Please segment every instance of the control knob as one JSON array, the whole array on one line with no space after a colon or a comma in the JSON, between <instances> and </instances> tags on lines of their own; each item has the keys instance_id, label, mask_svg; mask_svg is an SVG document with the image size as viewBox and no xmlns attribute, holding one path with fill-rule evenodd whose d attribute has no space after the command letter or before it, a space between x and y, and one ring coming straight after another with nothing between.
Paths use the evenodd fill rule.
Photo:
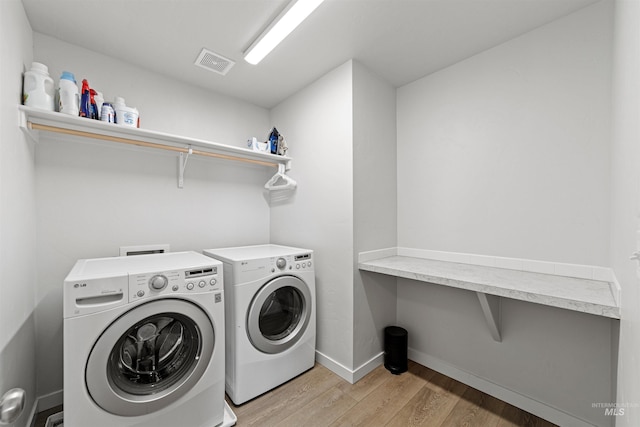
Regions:
<instances>
[{"instance_id":1,"label":"control knob","mask_svg":"<svg viewBox=\"0 0 640 427\"><path fill-rule=\"evenodd\" d=\"M166 276L162 275L155 275L150 279L149 284L150 289L157 291L160 291L164 289L168 284L168 280Z\"/></svg>"},{"instance_id":2,"label":"control knob","mask_svg":"<svg viewBox=\"0 0 640 427\"><path fill-rule=\"evenodd\" d=\"M276 266L280 269L284 269L285 268L287 263L285 258L279 257L276 262Z\"/></svg>"}]
</instances>

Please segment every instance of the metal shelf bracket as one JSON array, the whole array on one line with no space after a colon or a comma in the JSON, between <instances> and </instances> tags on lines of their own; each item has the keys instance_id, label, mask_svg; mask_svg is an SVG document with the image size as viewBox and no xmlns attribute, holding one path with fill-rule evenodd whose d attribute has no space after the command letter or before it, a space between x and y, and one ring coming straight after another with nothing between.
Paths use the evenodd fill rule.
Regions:
<instances>
[{"instance_id":1,"label":"metal shelf bracket","mask_svg":"<svg viewBox=\"0 0 640 427\"><path fill-rule=\"evenodd\" d=\"M184 175L187 163L190 155L194 153L191 146L189 145L187 153L179 152L178 165L179 170L178 175L178 188L184 188Z\"/></svg>"}]
</instances>

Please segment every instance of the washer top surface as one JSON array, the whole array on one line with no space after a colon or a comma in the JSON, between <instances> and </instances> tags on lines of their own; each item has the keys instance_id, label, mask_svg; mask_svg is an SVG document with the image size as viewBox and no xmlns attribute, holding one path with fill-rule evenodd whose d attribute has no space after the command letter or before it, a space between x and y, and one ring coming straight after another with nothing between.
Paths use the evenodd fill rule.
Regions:
<instances>
[{"instance_id":1,"label":"washer top surface","mask_svg":"<svg viewBox=\"0 0 640 427\"><path fill-rule=\"evenodd\" d=\"M204 250L204 254L229 262L234 262L251 260L276 257L294 255L302 253L309 253L313 251L306 249L277 245L267 244L265 245L256 245L252 246L236 247L213 249L208 249Z\"/></svg>"},{"instance_id":2,"label":"washer top surface","mask_svg":"<svg viewBox=\"0 0 640 427\"><path fill-rule=\"evenodd\" d=\"M66 279L71 281L94 278L107 277L116 275L141 273L158 271L188 269L206 267L216 263L216 260L191 250L186 252L172 252L160 254L155 254L87 259L78 260Z\"/></svg>"}]
</instances>

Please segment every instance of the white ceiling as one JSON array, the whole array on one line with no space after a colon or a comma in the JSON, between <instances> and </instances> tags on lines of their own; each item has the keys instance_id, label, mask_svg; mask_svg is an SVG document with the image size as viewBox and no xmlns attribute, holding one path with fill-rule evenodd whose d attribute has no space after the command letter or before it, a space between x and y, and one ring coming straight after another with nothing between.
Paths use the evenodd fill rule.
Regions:
<instances>
[{"instance_id":1,"label":"white ceiling","mask_svg":"<svg viewBox=\"0 0 640 427\"><path fill-rule=\"evenodd\" d=\"M22 0L33 30L199 86L270 108L350 58L355 58L371 70L397 87L450 65L593 3L598 0L327 0L280 45L258 65L250 65L242 60L242 53L278 13L287 5L289 0ZM203 47L237 62L225 77L192 65Z\"/></svg>"}]
</instances>

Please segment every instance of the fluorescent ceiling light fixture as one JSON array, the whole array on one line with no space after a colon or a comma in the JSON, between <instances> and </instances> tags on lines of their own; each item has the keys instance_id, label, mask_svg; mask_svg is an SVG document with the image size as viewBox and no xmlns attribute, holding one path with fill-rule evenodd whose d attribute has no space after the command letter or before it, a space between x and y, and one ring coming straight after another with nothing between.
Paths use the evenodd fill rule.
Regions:
<instances>
[{"instance_id":1,"label":"fluorescent ceiling light fixture","mask_svg":"<svg viewBox=\"0 0 640 427\"><path fill-rule=\"evenodd\" d=\"M244 54L244 59L251 64L257 64L267 55L283 40L305 19L325 0L293 0L263 33L254 42Z\"/></svg>"}]
</instances>

